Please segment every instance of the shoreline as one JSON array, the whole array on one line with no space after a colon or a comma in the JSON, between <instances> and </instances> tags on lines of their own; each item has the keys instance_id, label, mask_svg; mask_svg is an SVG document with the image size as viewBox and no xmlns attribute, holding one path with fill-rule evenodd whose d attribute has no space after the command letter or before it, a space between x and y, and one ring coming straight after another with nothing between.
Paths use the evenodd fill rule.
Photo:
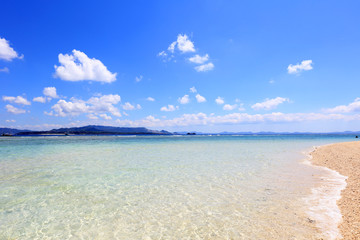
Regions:
<instances>
[{"instance_id":1,"label":"shoreline","mask_svg":"<svg viewBox=\"0 0 360 240\"><path fill-rule=\"evenodd\" d=\"M341 190L341 197L336 200L337 205L341 212L342 217L337 226L343 238L341 239L360 239L360 164L360 142L345 142L343 143L337 143L316 147L310 154L310 162L315 166L324 167L338 174L347 177L346 182L346 187Z\"/></svg>"}]
</instances>

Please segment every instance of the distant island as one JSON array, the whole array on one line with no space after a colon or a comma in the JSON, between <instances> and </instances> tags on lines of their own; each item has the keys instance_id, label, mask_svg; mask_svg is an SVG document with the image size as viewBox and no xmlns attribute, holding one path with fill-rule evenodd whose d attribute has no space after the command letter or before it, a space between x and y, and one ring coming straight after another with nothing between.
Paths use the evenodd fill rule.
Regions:
<instances>
[{"instance_id":1,"label":"distant island","mask_svg":"<svg viewBox=\"0 0 360 240\"><path fill-rule=\"evenodd\" d=\"M173 135L169 132L164 130L159 131L155 130L151 130L143 127L118 127L106 126L88 125L88 126L68 128L64 128L54 129L47 131L41 131L21 130L9 128L0 128L0 135L5 136L37 136L60 135Z\"/></svg>"},{"instance_id":2,"label":"distant island","mask_svg":"<svg viewBox=\"0 0 360 240\"><path fill-rule=\"evenodd\" d=\"M189 136L198 135L329 135L356 135L356 137L360 135L360 131L329 132L320 133L306 132L230 132L210 133L198 132L194 131L188 132L170 132L163 130L154 130L148 129L144 127L117 127L109 126L91 125L87 125L89 126L67 128L51 129L53 130L44 131L22 130L10 128L0 128L0 136L40 136L63 135L191 135Z\"/></svg>"}]
</instances>

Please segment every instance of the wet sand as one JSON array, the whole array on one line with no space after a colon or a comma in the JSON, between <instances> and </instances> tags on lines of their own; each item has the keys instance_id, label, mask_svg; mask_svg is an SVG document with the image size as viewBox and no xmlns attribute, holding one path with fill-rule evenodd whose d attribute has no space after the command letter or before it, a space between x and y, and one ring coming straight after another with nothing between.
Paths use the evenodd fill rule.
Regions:
<instances>
[{"instance_id":1,"label":"wet sand","mask_svg":"<svg viewBox=\"0 0 360 240\"><path fill-rule=\"evenodd\" d=\"M312 163L315 165L324 166L340 173L340 174L348 177L346 188L341 193L341 198L337 203L343 216L342 218L343 222L339 224L339 228L344 239L360 239L360 142L354 142L339 143L323 146L317 148L311 153L312 159Z\"/></svg>"}]
</instances>

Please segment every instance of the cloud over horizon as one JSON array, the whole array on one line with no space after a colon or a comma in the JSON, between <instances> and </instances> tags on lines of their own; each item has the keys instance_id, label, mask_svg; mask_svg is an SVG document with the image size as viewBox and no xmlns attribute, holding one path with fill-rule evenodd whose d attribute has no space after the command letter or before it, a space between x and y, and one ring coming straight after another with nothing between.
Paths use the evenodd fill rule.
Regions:
<instances>
[{"instance_id":1,"label":"cloud over horizon","mask_svg":"<svg viewBox=\"0 0 360 240\"><path fill-rule=\"evenodd\" d=\"M80 100L81 99L72 98L68 101L61 99L56 104L51 107L55 113L50 112L49 114L51 115L64 117L69 116L76 116L85 113L96 115L106 113L110 113L114 116L121 117L121 114L118 108L117 109L114 105L118 104L121 100L121 97L118 95L108 94L110 95L104 95L97 97L92 97L86 101Z\"/></svg>"},{"instance_id":2,"label":"cloud over horizon","mask_svg":"<svg viewBox=\"0 0 360 240\"><path fill-rule=\"evenodd\" d=\"M66 81L94 81L106 83L110 83L116 81L116 77L117 73L111 73L103 63L99 60L94 58L90 58L84 53L80 51L74 49L71 54L59 54L58 57L60 66L54 65L55 71L54 76Z\"/></svg>"},{"instance_id":3,"label":"cloud over horizon","mask_svg":"<svg viewBox=\"0 0 360 240\"><path fill-rule=\"evenodd\" d=\"M257 110L270 110L275 109L278 105L284 103L284 102L288 102L291 101L287 98L277 97L276 98L270 99L265 99L265 101L258 103L255 104L251 106L252 109Z\"/></svg>"},{"instance_id":4,"label":"cloud over horizon","mask_svg":"<svg viewBox=\"0 0 360 240\"><path fill-rule=\"evenodd\" d=\"M360 112L360 98L356 98L355 100L347 105L340 105L333 108L331 108L323 109L323 112L330 113L347 113Z\"/></svg>"},{"instance_id":5,"label":"cloud over horizon","mask_svg":"<svg viewBox=\"0 0 360 240\"><path fill-rule=\"evenodd\" d=\"M25 98L21 96L14 97L12 96L4 96L2 97L3 101L7 101L9 102L18 104L23 105L31 105L31 102L29 101Z\"/></svg>"}]
</instances>

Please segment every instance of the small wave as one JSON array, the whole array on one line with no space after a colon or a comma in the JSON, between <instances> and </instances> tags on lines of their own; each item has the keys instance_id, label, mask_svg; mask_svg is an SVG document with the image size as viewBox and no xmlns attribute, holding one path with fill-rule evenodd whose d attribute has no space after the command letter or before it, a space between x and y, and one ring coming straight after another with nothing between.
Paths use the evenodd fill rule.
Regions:
<instances>
[{"instance_id":1,"label":"small wave","mask_svg":"<svg viewBox=\"0 0 360 240\"><path fill-rule=\"evenodd\" d=\"M311 161L312 156L308 154L308 158L303 163L311 166L315 168L320 169L326 172L326 175L316 177L322 184L311 189L311 195L305 198L304 200L309 207L309 209L307 212L310 220L314 220L317 226L321 231L325 238L330 240L341 239L342 237L339 230L338 226L342 219L342 215L338 206L337 207L337 202L341 197L341 192L346 186L346 181L347 177L342 175L336 171L326 167L313 165Z\"/></svg>"}]
</instances>

